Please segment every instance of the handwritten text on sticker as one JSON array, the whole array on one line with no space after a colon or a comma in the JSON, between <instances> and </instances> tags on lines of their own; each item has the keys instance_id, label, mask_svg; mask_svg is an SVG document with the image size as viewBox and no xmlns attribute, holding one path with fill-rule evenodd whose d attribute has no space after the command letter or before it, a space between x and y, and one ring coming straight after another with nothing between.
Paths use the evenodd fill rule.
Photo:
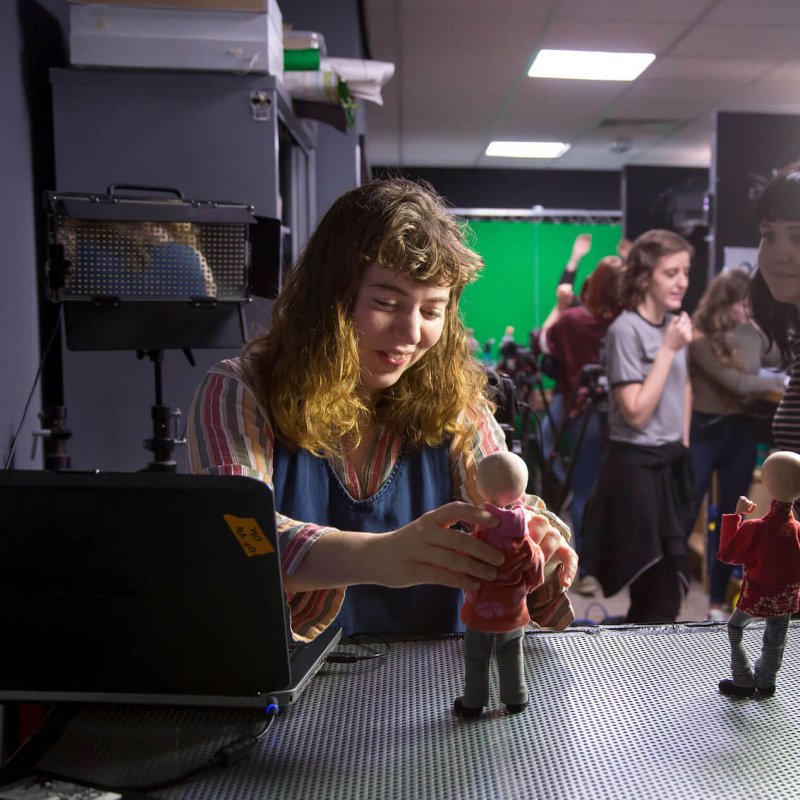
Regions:
<instances>
[{"instance_id":1,"label":"handwritten text on sticker","mask_svg":"<svg viewBox=\"0 0 800 800\"><path fill-rule=\"evenodd\" d=\"M275 552L274 548L270 543L256 519L252 518L242 518L225 513L224 519L230 529L234 534L243 550L249 557L264 555Z\"/></svg>"}]
</instances>

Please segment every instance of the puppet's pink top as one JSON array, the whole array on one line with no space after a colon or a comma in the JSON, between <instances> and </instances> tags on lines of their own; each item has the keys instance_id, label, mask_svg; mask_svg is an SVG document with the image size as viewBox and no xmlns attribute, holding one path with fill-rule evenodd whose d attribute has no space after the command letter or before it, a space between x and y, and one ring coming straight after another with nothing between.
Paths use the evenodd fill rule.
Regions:
<instances>
[{"instance_id":1,"label":"puppet's pink top","mask_svg":"<svg viewBox=\"0 0 800 800\"><path fill-rule=\"evenodd\" d=\"M530 620L526 602L527 594L540 585L544 578L544 557L541 549L528 533L528 522L535 516L534 512L519 501L510 508L501 508L487 503L482 506L500 519L499 524L491 530L479 528L472 534L503 552L506 560L498 569L496 580L482 582L478 590L466 592L465 600L461 612L461 619L467 627L483 632L496 633L511 631L526 626Z\"/></svg>"}]
</instances>

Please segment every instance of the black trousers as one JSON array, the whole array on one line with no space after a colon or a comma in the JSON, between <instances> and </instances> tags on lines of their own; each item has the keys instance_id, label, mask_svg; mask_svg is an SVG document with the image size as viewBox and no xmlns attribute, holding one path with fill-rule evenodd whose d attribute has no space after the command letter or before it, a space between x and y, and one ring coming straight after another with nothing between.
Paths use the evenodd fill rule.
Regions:
<instances>
[{"instance_id":1,"label":"black trousers","mask_svg":"<svg viewBox=\"0 0 800 800\"><path fill-rule=\"evenodd\" d=\"M645 624L661 624L674 622L679 614L683 597L681 576L672 558L666 554L662 559L649 568L629 585L630 599L630 606L626 619L628 623Z\"/></svg>"}]
</instances>

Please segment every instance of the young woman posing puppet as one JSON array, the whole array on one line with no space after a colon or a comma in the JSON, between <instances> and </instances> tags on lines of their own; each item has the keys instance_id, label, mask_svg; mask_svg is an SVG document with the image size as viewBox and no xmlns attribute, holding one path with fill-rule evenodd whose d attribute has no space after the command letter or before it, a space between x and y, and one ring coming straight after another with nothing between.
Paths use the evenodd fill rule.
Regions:
<instances>
[{"instance_id":1,"label":"young woman posing puppet","mask_svg":"<svg viewBox=\"0 0 800 800\"><path fill-rule=\"evenodd\" d=\"M486 396L484 371L471 355L457 306L462 291L481 269L483 261L464 244L458 225L434 192L401 178L373 182L341 196L322 219L274 305L271 330L246 346L241 357L213 366L197 391L190 418L190 460L194 472L251 476L270 484L274 490L283 569L295 637L309 640L336 619L347 633L434 634L463 629L458 616L463 592L495 578L504 555L453 526L493 526L496 518L480 508L475 479L476 466L487 455L506 447ZM570 549L532 600L534 623L561 628L572 620L565 590L574 576L577 558ZM558 518L546 511L538 498L529 499L549 522L541 547L548 562L569 533Z\"/></svg>"}]
</instances>

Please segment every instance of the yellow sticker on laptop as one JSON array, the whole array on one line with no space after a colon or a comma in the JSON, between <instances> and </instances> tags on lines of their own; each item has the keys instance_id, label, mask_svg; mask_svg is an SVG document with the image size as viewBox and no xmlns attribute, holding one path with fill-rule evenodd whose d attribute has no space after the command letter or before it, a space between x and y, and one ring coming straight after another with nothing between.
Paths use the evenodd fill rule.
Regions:
<instances>
[{"instance_id":1,"label":"yellow sticker on laptop","mask_svg":"<svg viewBox=\"0 0 800 800\"><path fill-rule=\"evenodd\" d=\"M276 551L261 528L257 520L253 518L243 518L228 514L224 514L224 519L230 529L236 537L245 554L250 557L270 554Z\"/></svg>"}]
</instances>

